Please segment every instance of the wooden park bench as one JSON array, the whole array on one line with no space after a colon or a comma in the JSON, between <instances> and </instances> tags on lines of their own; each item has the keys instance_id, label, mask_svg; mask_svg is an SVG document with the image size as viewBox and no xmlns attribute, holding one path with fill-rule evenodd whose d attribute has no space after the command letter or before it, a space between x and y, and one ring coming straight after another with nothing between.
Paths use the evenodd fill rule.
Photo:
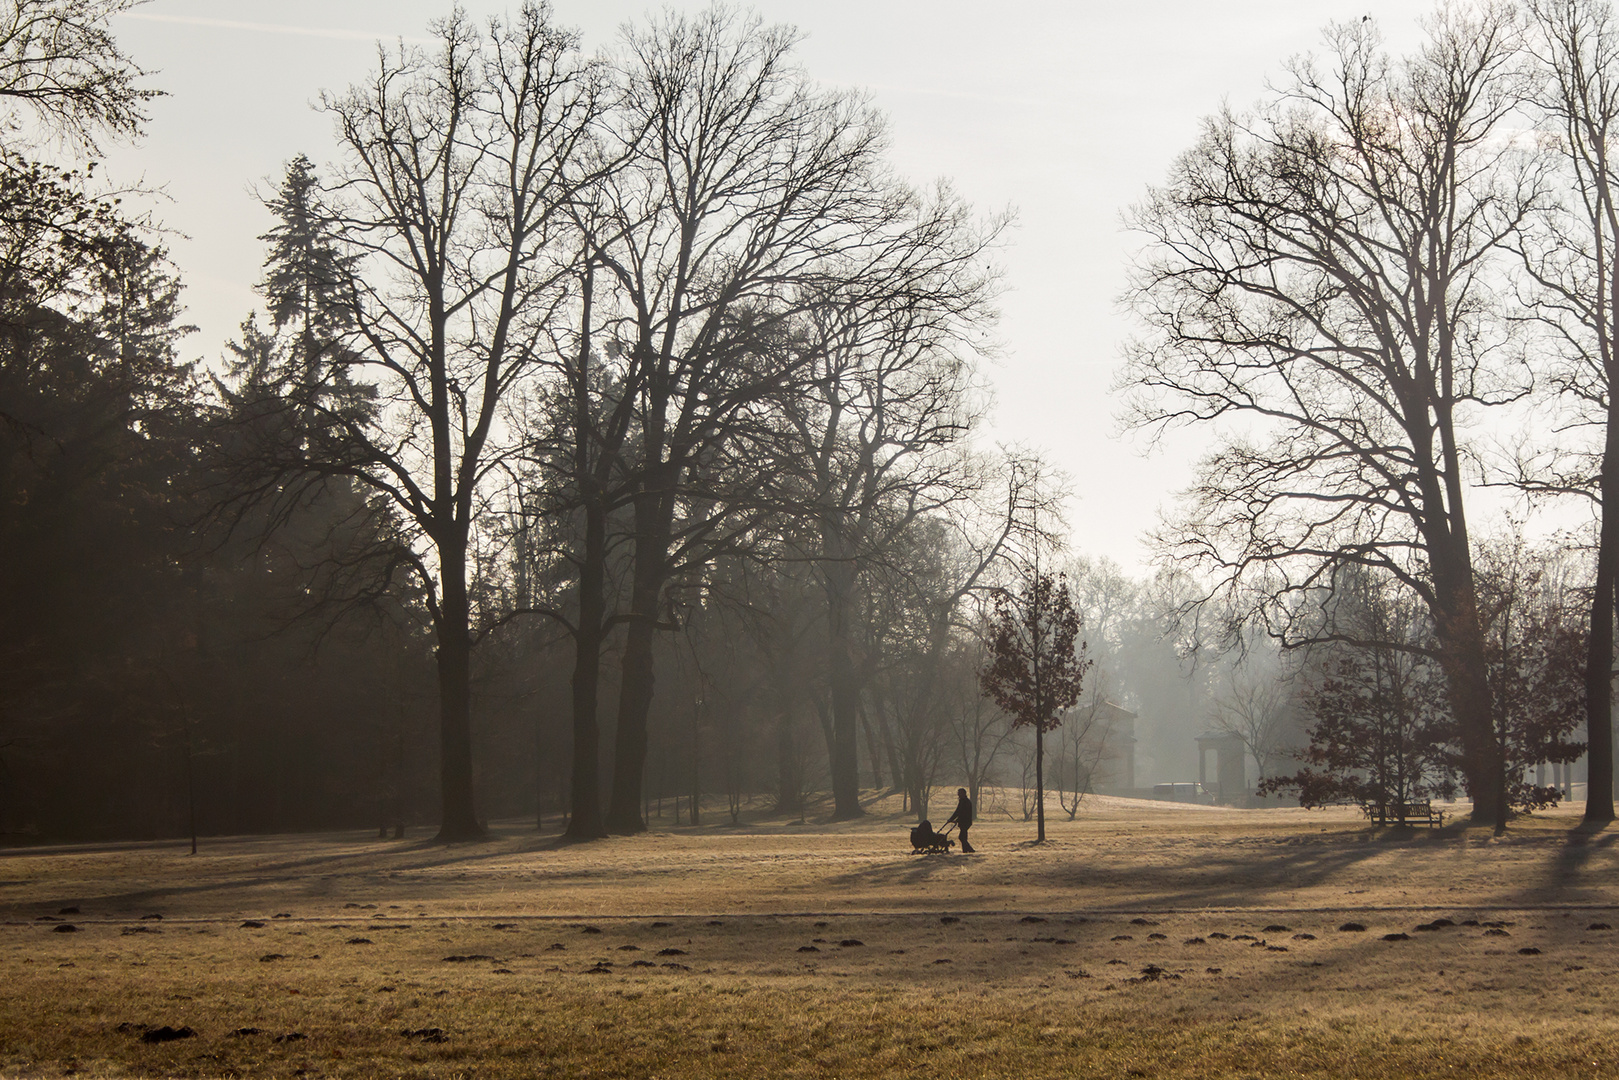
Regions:
<instances>
[{"instance_id":1,"label":"wooden park bench","mask_svg":"<svg viewBox=\"0 0 1619 1080\"><path fill-rule=\"evenodd\" d=\"M1409 826L1421 824L1431 828L1443 826L1443 811L1435 808L1428 799L1418 802L1396 803L1363 803L1361 809L1373 824L1382 826L1403 824Z\"/></svg>"}]
</instances>

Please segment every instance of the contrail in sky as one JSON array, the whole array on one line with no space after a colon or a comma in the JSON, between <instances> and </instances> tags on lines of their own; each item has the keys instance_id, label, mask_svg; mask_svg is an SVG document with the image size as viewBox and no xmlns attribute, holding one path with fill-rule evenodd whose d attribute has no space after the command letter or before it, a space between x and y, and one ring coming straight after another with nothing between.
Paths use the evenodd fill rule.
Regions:
<instances>
[{"instance_id":1,"label":"contrail in sky","mask_svg":"<svg viewBox=\"0 0 1619 1080\"><path fill-rule=\"evenodd\" d=\"M250 22L203 17L171 15L133 11L118 13L121 18L213 28L325 38L372 41L383 40L400 40L416 43L425 43L432 39L346 29L295 26L280 24Z\"/></svg>"}]
</instances>

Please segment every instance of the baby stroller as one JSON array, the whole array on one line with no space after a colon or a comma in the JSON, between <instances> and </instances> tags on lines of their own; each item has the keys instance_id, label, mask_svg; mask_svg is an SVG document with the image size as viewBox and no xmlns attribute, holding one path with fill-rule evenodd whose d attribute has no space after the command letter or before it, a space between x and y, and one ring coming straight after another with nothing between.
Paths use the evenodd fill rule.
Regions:
<instances>
[{"instance_id":1,"label":"baby stroller","mask_svg":"<svg viewBox=\"0 0 1619 1080\"><path fill-rule=\"evenodd\" d=\"M947 835L950 826L946 825L946 832L935 832L929 821L924 819L910 831L910 837L913 847L913 854L947 853L955 842Z\"/></svg>"}]
</instances>

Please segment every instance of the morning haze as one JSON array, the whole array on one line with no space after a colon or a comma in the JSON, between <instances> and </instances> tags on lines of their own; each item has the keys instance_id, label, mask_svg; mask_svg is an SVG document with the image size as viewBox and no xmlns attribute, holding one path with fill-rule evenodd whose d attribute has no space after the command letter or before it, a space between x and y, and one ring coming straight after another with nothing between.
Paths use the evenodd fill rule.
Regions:
<instances>
[{"instance_id":1,"label":"morning haze","mask_svg":"<svg viewBox=\"0 0 1619 1080\"><path fill-rule=\"evenodd\" d=\"M841 1075L1542 1076L1597 1069L1615 1056L1612 694L1618 501L1619 173L1605 155L1619 108L1619 24L1601 0L1339 9L1309 3L1123 6L477 4L0 0L0 603L1 1071L8 1075Z\"/></svg>"}]
</instances>

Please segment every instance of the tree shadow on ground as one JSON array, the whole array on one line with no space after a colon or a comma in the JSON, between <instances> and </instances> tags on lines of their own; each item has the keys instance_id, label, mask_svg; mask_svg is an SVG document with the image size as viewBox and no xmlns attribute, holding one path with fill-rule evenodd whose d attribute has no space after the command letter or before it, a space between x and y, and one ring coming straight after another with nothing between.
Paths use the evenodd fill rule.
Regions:
<instances>
[{"instance_id":1,"label":"tree shadow on ground","mask_svg":"<svg viewBox=\"0 0 1619 1080\"><path fill-rule=\"evenodd\" d=\"M1069 843L1025 841L996 850L1018 853L1075 850L1074 860L1053 860L1048 866L1019 869L1023 881L1033 888L1052 888L1077 894L1082 888L1092 903L1103 899L1108 907L1123 906L1145 910L1250 906L1272 892L1316 888L1353 879L1355 867L1387 851L1387 843L1408 839L1403 837L1378 838L1359 832L1303 843L1295 841L1243 841L1188 843L1174 861L1143 862L1087 859ZM938 873L897 862L876 864L827 878L828 885L840 888L899 886L924 882ZM976 862L956 859L948 862L970 869Z\"/></svg>"},{"instance_id":2,"label":"tree shadow on ground","mask_svg":"<svg viewBox=\"0 0 1619 1080\"><path fill-rule=\"evenodd\" d=\"M344 833L253 838L243 837L222 838L204 846L195 864L172 843L82 845L0 852L0 858L74 856L87 859L165 854L176 861L154 876L126 867L113 874L98 874L93 863L62 879L62 890L101 907L136 908L184 898L223 897L297 885L297 900L350 898L373 892L391 891L383 875L394 877L459 870L470 873L535 853L577 846L559 837L496 838L476 844L447 845L431 837L405 841L364 840L364 834ZM82 884L110 879L148 877L150 884L111 892L82 892ZM38 906L39 901L19 901L4 905L15 910ZM601 875L585 870L568 877L587 878ZM251 902L259 907L274 902L256 897ZM172 875L176 867L189 871L184 878Z\"/></svg>"},{"instance_id":3,"label":"tree shadow on ground","mask_svg":"<svg viewBox=\"0 0 1619 1080\"><path fill-rule=\"evenodd\" d=\"M1615 844L1619 839L1619 832L1608 831L1609 825L1594 825L1583 822L1569 831L1554 861L1555 874L1559 881L1578 875L1585 870L1594 856L1613 853Z\"/></svg>"},{"instance_id":4,"label":"tree shadow on ground","mask_svg":"<svg viewBox=\"0 0 1619 1080\"><path fill-rule=\"evenodd\" d=\"M902 855L889 862L885 862L842 874L832 875L825 879L827 886L835 888L880 885L919 885L947 875L966 872L973 867L975 860L957 855L934 854L930 855Z\"/></svg>"}]
</instances>

